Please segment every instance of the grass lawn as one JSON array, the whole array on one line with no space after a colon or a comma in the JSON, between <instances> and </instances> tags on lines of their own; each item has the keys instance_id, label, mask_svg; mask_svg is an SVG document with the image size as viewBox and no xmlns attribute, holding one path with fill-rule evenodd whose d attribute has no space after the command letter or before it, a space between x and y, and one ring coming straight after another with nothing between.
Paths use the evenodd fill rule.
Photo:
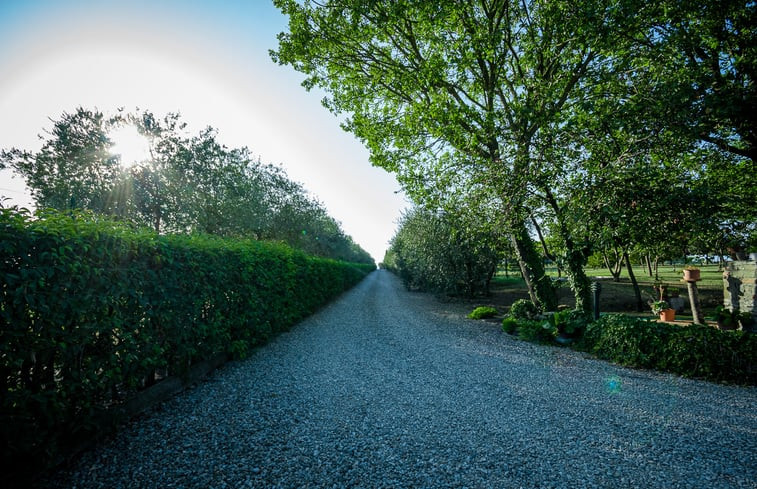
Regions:
<instances>
[{"instance_id":1,"label":"grass lawn","mask_svg":"<svg viewBox=\"0 0 757 489\"><path fill-rule=\"evenodd\" d=\"M586 273L592 281L601 283L600 304L600 312L621 312L631 314L639 314L635 308L635 297L632 285L625 268L622 273L619 282L614 282L606 269L587 268ZM502 311L507 309L514 300L528 297L527 289L518 272L510 270L506 275L502 270L492 281L492 295L488 300L490 304ZM724 295L723 290L722 269L715 265L700 266L702 280L697 283L700 301L704 315L708 318L712 316L716 307L722 304ZM682 281L683 265L674 266L666 265L658 268L659 281L668 286L669 291L673 288L678 288L680 295L686 300L686 310L684 314L678 314L675 319L690 320L691 316L686 283ZM656 282L655 278L649 276L645 267L634 267L634 273L642 291L642 299L645 303L655 297L653 286ZM572 307L574 303L572 293L567 283L563 283L559 290L559 304ZM653 317L651 311L645 307L642 316ZM547 274L557 278L557 269L550 269Z\"/></svg>"},{"instance_id":2,"label":"grass lawn","mask_svg":"<svg viewBox=\"0 0 757 489\"><path fill-rule=\"evenodd\" d=\"M722 277L723 269L716 265L698 266L701 271L701 280L697 284L698 288L722 288ZM686 284L682 281L683 271L683 267L679 265L675 266L666 265L658 267L658 272L659 280L665 284L671 286L678 286L683 289L686 289ZM634 267L634 275L639 283L646 283L653 284L656 278L649 276L646 267ZM611 274L605 269L586 268L587 275L591 277L602 277L611 278ZM621 279L630 280L626 269L624 268L621 274ZM549 272L556 277L556 269Z\"/></svg>"}]
</instances>

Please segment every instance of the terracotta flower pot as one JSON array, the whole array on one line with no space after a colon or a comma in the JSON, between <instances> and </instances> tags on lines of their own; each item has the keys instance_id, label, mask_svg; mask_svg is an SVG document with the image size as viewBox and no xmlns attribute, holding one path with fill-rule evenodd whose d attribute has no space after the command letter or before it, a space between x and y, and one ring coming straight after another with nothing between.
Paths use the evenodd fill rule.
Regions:
<instances>
[{"instance_id":1,"label":"terracotta flower pot","mask_svg":"<svg viewBox=\"0 0 757 489\"><path fill-rule=\"evenodd\" d=\"M661 311L660 312L660 320L663 321L674 321L675 319L675 309L666 309Z\"/></svg>"},{"instance_id":2,"label":"terracotta flower pot","mask_svg":"<svg viewBox=\"0 0 757 489\"><path fill-rule=\"evenodd\" d=\"M688 282L699 281L701 276L701 271L698 269L693 269L689 270L685 269L683 272L683 280Z\"/></svg>"}]
</instances>

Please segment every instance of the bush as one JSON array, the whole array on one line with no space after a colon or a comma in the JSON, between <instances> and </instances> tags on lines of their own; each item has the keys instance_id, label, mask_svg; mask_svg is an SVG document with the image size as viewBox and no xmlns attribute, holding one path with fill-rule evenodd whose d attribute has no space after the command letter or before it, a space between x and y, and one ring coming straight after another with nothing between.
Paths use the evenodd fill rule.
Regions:
<instances>
[{"instance_id":1,"label":"bush","mask_svg":"<svg viewBox=\"0 0 757 489\"><path fill-rule=\"evenodd\" d=\"M597 357L628 366L661 370L684 376L719 381L754 384L757 380L757 336L739 331L722 331L707 325L695 325L683 326L649 321L618 314L604 316L588 326L582 339L576 347L594 353Z\"/></svg>"},{"instance_id":2,"label":"bush","mask_svg":"<svg viewBox=\"0 0 757 489\"><path fill-rule=\"evenodd\" d=\"M588 314L579 310L567 310L543 315L533 314L533 305L530 301L520 300L513 304L513 308L517 313L522 315L529 314L531 318L518 318L511 313L504 318L502 324L502 330L509 334L517 333L519 338L528 341L543 343L551 343L560 334L567 335L572 338L580 336L586 325L591 320Z\"/></svg>"},{"instance_id":3,"label":"bush","mask_svg":"<svg viewBox=\"0 0 757 489\"><path fill-rule=\"evenodd\" d=\"M284 245L244 240L227 240L204 236L163 236L88 216L51 213L35 219L11 209L0 209L0 432L3 463L18 470L31 460L38 469L64 451L67 441L96 433L113 420L115 409L140 390L154 383L158 376L184 375L192 365L221 354L241 355L316 310L332 298L358 282L375 267L311 257Z\"/></svg>"},{"instance_id":4,"label":"bush","mask_svg":"<svg viewBox=\"0 0 757 489\"><path fill-rule=\"evenodd\" d=\"M501 259L501 253L495 233L491 232L486 221L480 215L466 214L439 213L420 208L416 208L409 211L401 218L397 232L391 241L391 246L385 257L385 262L403 281L408 288L454 295L465 295L469 297L488 295L490 282Z\"/></svg>"},{"instance_id":5,"label":"bush","mask_svg":"<svg viewBox=\"0 0 757 489\"><path fill-rule=\"evenodd\" d=\"M506 316L502 322L502 327L503 331L509 334L514 334L518 326L518 321L514 318L510 316Z\"/></svg>"},{"instance_id":6,"label":"bush","mask_svg":"<svg viewBox=\"0 0 757 489\"><path fill-rule=\"evenodd\" d=\"M467 318L477 320L491 317L495 316L499 313L496 308L487 306L482 306L475 308L472 312L468 314Z\"/></svg>"},{"instance_id":7,"label":"bush","mask_svg":"<svg viewBox=\"0 0 757 489\"><path fill-rule=\"evenodd\" d=\"M591 315L585 311L575 309L571 310L565 310L554 313L548 317L548 321L560 334L567 335L571 337L576 337L580 336L585 328L591 321Z\"/></svg>"},{"instance_id":8,"label":"bush","mask_svg":"<svg viewBox=\"0 0 757 489\"><path fill-rule=\"evenodd\" d=\"M654 322L623 315L607 315L588 327L587 335L597 339L591 347L591 351L601 358L610 360L623 365L649 368L653 367L653 355L659 351L662 341L662 337L666 332L663 323Z\"/></svg>"},{"instance_id":9,"label":"bush","mask_svg":"<svg viewBox=\"0 0 757 489\"><path fill-rule=\"evenodd\" d=\"M540 313L539 309L532 301L525 299L521 299L514 301L510 308L509 315L518 320L532 320Z\"/></svg>"},{"instance_id":10,"label":"bush","mask_svg":"<svg viewBox=\"0 0 757 489\"><path fill-rule=\"evenodd\" d=\"M519 320L517 329L519 338L528 341L538 343L553 343L557 333L556 329L549 321L541 320Z\"/></svg>"}]
</instances>

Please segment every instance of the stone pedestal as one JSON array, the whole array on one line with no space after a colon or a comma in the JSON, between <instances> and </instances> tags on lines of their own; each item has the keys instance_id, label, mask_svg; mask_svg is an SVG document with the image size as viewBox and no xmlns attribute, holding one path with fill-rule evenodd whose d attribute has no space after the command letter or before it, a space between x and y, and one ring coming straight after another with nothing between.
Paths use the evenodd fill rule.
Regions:
<instances>
[{"instance_id":1,"label":"stone pedestal","mask_svg":"<svg viewBox=\"0 0 757 489\"><path fill-rule=\"evenodd\" d=\"M723 273L724 289L724 307L732 311L751 312L753 319L753 324L757 323L757 262L751 261L735 261L728 263L727 270Z\"/></svg>"}]
</instances>

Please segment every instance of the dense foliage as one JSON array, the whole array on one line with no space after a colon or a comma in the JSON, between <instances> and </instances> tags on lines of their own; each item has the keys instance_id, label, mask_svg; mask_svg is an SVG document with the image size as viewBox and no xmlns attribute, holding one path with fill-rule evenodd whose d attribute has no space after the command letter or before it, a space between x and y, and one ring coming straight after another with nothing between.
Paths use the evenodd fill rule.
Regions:
<instances>
[{"instance_id":1,"label":"dense foliage","mask_svg":"<svg viewBox=\"0 0 757 489\"><path fill-rule=\"evenodd\" d=\"M757 336L741 331L723 331L706 325L692 325L684 326L650 321L623 315L606 315L588 326L579 346L601 358L628 366L661 370L689 377L757 384Z\"/></svg>"},{"instance_id":2,"label":"dense foliage","mask_svg":"<svg viewBox=\"0 0 757 489\"><path fill-rule=\"evenodd\" d=\"M43 137L43 147L37 152L7 149L0 152L0 165L12 167L24 177L38 208L71 209L87 210L152 228L156 231L178 233L197 232L221 236L283 241L310 254L347 261L371 263L373 259L343 232L338 222L328 215L322 204L310 197L301 185L290 180L282 169L253 159L247 148L230 149L218 142L216 131L208 127L194 136L187 133L185 124L177 114L169 114L160 120L150 112L107 116L100 111L78 108L75 112L63 114ZM114 137L125 127L132 129L150 150L142 161L129 162L116 152Z\"/></svg>"},{"instance_id":3,"label":"dense foliage","mask_svg":"<svg viewBox=\"0 0 757 489\"><path fill-rule=\"evenodd\" d=\"M646 1L640 0L510 0L369 2L362 0L314 1L274 0L289 20L288 31L281 34L273 59L306 74L305 88L319 87L326 92L325 106L346 116L343 126L360 138L371 152L371 162L396 174L405 191L419 204L436 210L438 197L466 195L460 202L474 216L484 205L500 213L493 223L507 234L533 301L544 310L554 310L557 300L530 240L529 228L549 235L555 245L549 252L568 278L578 308L588 310L591 295L583 267L594 250L605 256L613 269L630 265L630 253L662 258L700 251L721 253L755 245L754 167L757 94L755 87L755 3L741 0Z\"/></svg>"},{"instance_id":4,"label":"dense foliage","mask_svg":"<svg viewBox=\"0 0 757 489\"><path fill-rule=\"evenodd\" d=\"M599 358L629 367L652 369L684 376L715 381L725 381L743 384L757 384L757 336L743 331L723 331L707 325L680 325L658 322L621 314L606 315L593 322L580 311L569 310L534 318L515 317L511 314L504 318L501 329L509 334L516 334L522 340L553 345L562 333L572 334L577 339L572 344L574 348L591 353Z\"/></svg>"},{"instance_id":5,"label":"dense foliage","mask_svg":"<svg viewBox=\"0 0 757 489\"><path fill-rule=\"evenodd\" d=\"M445 213L435 213L419 208L407 212L400 221L398 230L393 239L383 264L399 275L408 287L453 294L461 294L472 296L488 292L490 282L501 258L492 234L478 231L472 226L465 227L455 220L453 215Z\"/></svg>"},{"instance_id":6,"label":"dense foliage","mask_svg":"<svg viewBox=\"0 0 757 489\"><path fill-rule=\"evenodd\" d=\"M374 266L313 257L282 244L198 235L160 235L86 214L47 213L34 218L12 209L0 209L0 421L4 468L29 466L31 460L38 469L63 449L68 441L98 430L113 417L114 408L159 377L182 375L194 364L219 354L242 356L250 349L289 327L362 279Z\"/></svg>"}]
</instances>

